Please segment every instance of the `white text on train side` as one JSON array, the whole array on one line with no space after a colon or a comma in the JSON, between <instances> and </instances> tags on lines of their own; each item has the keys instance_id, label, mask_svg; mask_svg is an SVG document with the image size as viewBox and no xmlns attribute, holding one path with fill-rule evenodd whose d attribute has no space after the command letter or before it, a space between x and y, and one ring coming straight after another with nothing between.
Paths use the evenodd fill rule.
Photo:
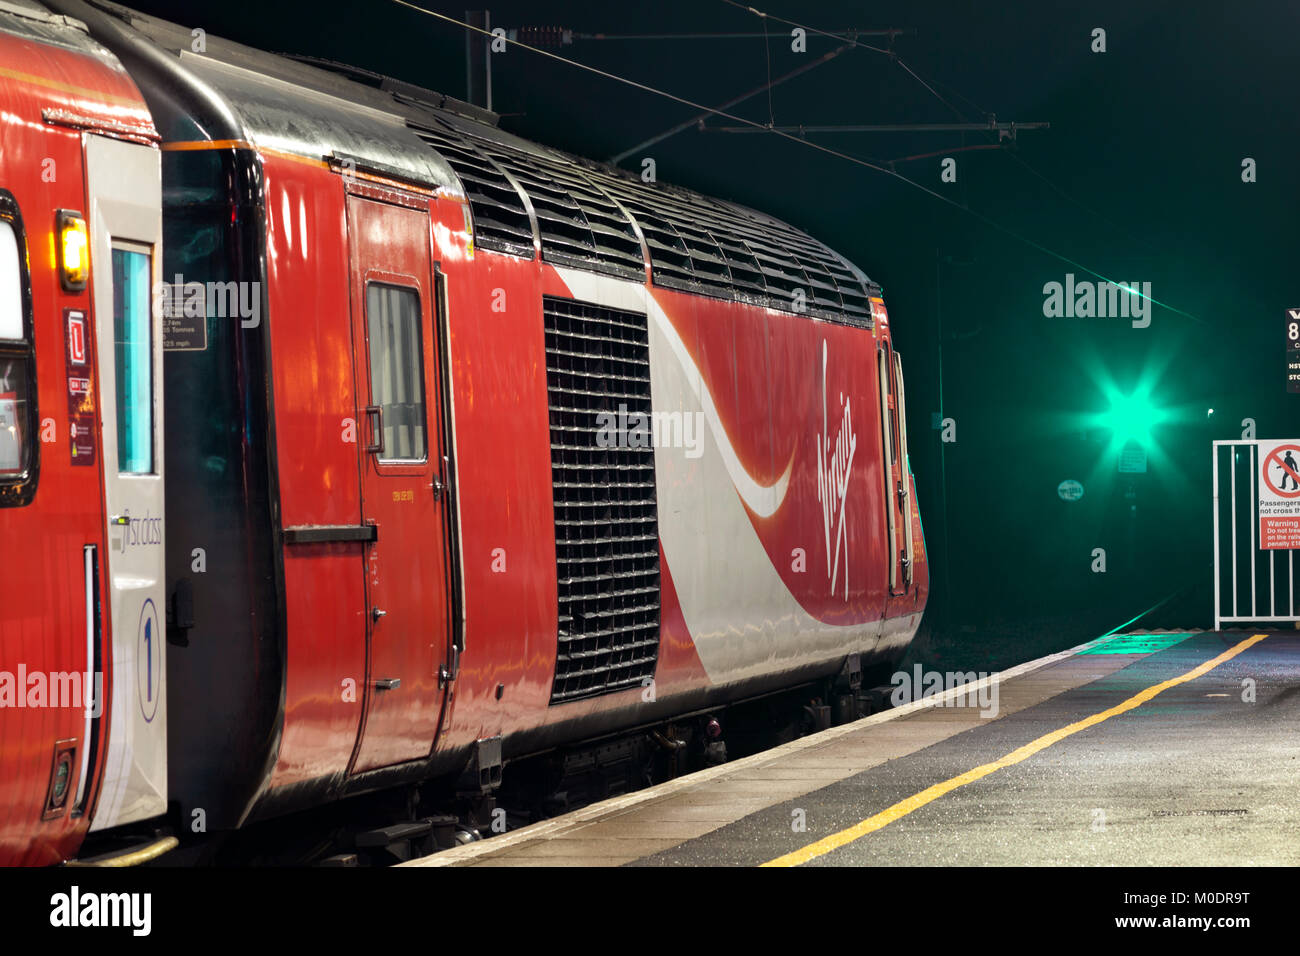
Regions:
<instances>
[{"instance_id":1,"label":"white text on train side","mask_svg":"<svg viewBox=\"0 0 1300 956\"><path fill-rule=\"evenodd\" d=\"M841 550L844 564L844 598L848 600L848 543L844 527L848 484L857 443L851 420L851 402L840 393L840 400L843 410L839 429L833 443L827 428L826 378L827 346L823 340L823 424L817 440L817 455L818 497L822 510L827 559L827 573L830 580L830 593L834 594L839 573Z\"/></svg>"}]
</instances>

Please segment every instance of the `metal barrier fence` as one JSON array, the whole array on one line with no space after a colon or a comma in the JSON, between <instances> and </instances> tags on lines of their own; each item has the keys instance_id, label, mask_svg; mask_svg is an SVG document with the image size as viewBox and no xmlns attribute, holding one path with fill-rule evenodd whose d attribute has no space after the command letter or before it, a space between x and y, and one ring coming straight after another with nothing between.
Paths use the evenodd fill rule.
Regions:
<instances>
[{"instance_id":1,"label":"metal barrier fence","mask_svg":"<svg viewBox=\"0 0 1300 956\"><path fill-rule=\"evenodd\" d=\"M1213 496L1215 630L1225 623L1266 622L1295 622L1300 619L1296 615L1295 550L1263 549L1261 539L1260 477L1269 482L1268 470L1260 471L1261 446L1265 447L1264 457L1265 469L1273 462L1273 453L1267 450L1286 444L1272 441L1214 441L1212 450ZM1228 494L1222 497L1221 490L1225 484ZM1240 544L1249 544L1243 552Z\"/></svg>"}]
</instances>

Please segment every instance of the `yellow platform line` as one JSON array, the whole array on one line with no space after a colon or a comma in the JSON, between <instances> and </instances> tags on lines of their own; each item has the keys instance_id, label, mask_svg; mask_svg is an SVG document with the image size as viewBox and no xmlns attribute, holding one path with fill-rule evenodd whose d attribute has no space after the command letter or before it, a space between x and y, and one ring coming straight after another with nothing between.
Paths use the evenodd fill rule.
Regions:
<instances>
[{"instance_id":1,"label":"yellow platform line","mask_svg":"<svg viewBox=\"0 0 1300 956\"><path fill-rule=\"evenodd\" d=\"M807 846L762 864L765 868L796 866L822 856L880 829L952 791L981 779L1000 769L1019 763L1063 739L1111 718L1135 709L1167 690L1200 677L1266 638L1265 634L1256 634L1182 675L1151 686L1115 706L1044 735L996 760L934 785L846 829L830 835Z\"/></svg>"}]
</instances>

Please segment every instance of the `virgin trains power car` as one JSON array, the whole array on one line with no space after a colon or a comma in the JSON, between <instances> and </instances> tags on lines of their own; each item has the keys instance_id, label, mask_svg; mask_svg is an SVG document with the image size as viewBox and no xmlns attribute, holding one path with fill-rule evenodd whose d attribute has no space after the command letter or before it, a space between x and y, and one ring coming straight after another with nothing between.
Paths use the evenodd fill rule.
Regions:
<instances>
[{"instance_id":1,"label":"virgin trains power car","mask_svg":"<svg viewBox=\"0 0 1300 956\"><path fill-rule=\"evenodd\" d=\"M795 228L748 208L657 183L511 136L486 111L385 77L262 53L101 2L9 2L0 14L0 863L50 863L77 857L90 837L156 830L214 833L357 794L440 782L490 794L506 763L550 750L643 735L798 685L833 686L901 653L917 629L928 591L927 562L908 459L902 371L879 287L846 260Z\"/></svg>"}]
</instances>

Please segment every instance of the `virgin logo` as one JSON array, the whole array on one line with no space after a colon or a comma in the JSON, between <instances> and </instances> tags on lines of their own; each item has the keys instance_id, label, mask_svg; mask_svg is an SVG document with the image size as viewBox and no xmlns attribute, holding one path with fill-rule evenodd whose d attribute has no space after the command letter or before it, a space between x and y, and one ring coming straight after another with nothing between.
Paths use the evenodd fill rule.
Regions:
<instances>
[{"instance_id":1,"label":"virgin logo","mask_svg":"<svg viewBox=\"0 0 1300 956\"><path fill-rule=\"evenodd\" d=\"M822 510L827 559L827 570L831 594L835 593L838 581L842 554L843 562L843 597L848 600L848 547L845 525L846 498L857 441L851 423L851 402L840 392L841 417L837 433L832 440L827 423L828 419L826 389L827 344L823 340L823 420L817 443L818 497Z\"/></svg>"}]
</instances>

